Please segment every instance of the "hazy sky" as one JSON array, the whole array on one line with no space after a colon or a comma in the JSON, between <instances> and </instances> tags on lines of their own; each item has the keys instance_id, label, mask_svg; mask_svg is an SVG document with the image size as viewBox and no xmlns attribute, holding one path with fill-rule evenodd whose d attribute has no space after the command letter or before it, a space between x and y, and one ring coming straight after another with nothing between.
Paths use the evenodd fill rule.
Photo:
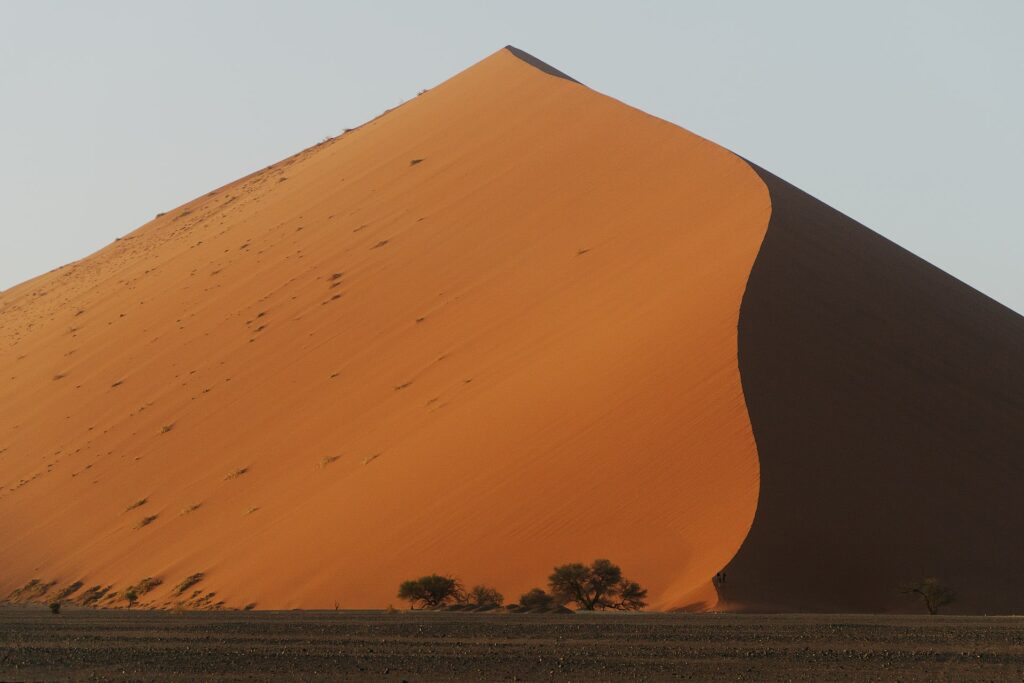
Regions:
<instances>
[{"instance_id":1,"label":"hazy sky","mask_svg":"<svg viewBox=\"0 0 1024 683\"><path fill-rule=\"evenodd\" d=\"M1024 312L1024 170L1024 1L710 2L579 1L253 2L182 1L62 2L0 0L0 289L88 254L176 205L360 123L456 73L507 44L516 45L599 91L708 137L781 176L1019 312Z\"/></svg>"}]
</instances>

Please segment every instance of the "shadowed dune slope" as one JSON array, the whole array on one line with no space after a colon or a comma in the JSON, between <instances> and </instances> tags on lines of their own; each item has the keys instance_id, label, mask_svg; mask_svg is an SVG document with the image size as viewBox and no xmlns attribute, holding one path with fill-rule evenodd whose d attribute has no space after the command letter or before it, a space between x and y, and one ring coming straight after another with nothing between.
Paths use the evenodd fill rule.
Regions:
<instances>
[{"instance_id":1,"label":"shadowed dune slope","mask_svg":"<svg viewBox=\"0 0 1024 683\"><path fill-rule=\"evenodd\" d=\"M553 564L608 556L648 588L655 608L716 603L709 579L738 549L755 514L759 466L738 369L736 332L742 295L770 218L766 186L743 160L709 142L502 50L443 84L362 126L175 209L88 258L0 293L0 595L40 580L20 596L47 599L72 582L111 588L100 604L124 605L109 596L148 576L164 580L143 603L274 608L382 607L393 601L402 578L443 571L495 586L511 597L545 581ZM172 587L201 573L180 595Z\"/></svg>"},{"instance_id":2,"label":"shadowed dune slope","mask_svg":"<svg viewBox=\"0 0 1024 683\"><path fill-rule=\"evenodd\" d=\"M728 569L722 597L748 609L875 611L921 609L896 590L901 582L935 575L952 586L960 596L950 612L1024 613L1024 544L1024 318L993 301L769 173L757 169L772 194L772 218L743 300L739 330L740 370L761 464L761 498L751 532Z\"/></svg>"}]
</instances>

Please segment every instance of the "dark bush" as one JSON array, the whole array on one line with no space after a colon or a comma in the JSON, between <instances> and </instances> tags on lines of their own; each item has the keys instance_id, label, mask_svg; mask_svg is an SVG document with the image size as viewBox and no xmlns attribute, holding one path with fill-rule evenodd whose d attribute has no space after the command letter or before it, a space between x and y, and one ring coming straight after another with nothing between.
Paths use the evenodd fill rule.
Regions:
<instances>
[{"instance_id":1,"label":"dark bush","mask_svg":"<svg viewBox=\"0 0 1024 683\"><path fill-rule=\"evenodd\" d=\"M933 615L937 614L940 607L953 603L956 597L954 592L935 578L927 578L907 584L901 587L903 593L918 595L923 600L929 613Z\"/></svg>"},{"instance_id":2,"label":"dark bush","mask_svg":"<svg viewBox=\"0 0 1024 683\"><path fill-rule=\"evenodd\" d=\"M418 605L422 608L439 606L455 602L462 602L464 598L461 584L456 578L432 574L413 580L407 580L401 584L398 593L399 599L408 600L412 609L416 609Z\"/></svg>"},{"instance_id":3,"label":"dark bush","mask_svg":"<svg viewBox=\"0 0 1024 683\"><path fill-rule=\"evenodd\" d=\"M623 577L620 567L605 559L597 559L589 567L579 563L575 563L558 566L549 578L549 587L557 604L575 603L578 609L587 610L604 609L639 610L646 606L645 598L648 592L638 584Z\"/></svg>"},{"instance_id":4,"label":"dark bush","mask_svg":"<svg viewBox=\"0 0 1024 683\"><path fill-rule=\"evenodd\" d=\"M554 598L541 588L534 588L521 596L519 600L519 605L525 609L550 608L554 606L555 602Z\"/></svg>"},{"instance_id":5,"label":"dark bush","mask_svg":"<svg viewBox=\"0 0 1024 683\"><path fill-rule=\"evenodd\" d=\"M469 604L477 606L501 606L504 601L503 595L494 588L482 585L477 585L470 590L467 597Z\"/></svg>"}]
</instances>

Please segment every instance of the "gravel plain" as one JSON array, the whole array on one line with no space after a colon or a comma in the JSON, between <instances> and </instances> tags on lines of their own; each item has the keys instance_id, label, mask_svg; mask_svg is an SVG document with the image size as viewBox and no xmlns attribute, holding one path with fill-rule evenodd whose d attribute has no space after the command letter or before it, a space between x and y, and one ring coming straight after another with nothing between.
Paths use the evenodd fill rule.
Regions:
<instances>
[{"instance_id":1,"label":"gravel plain","mask_svg":"<svg viewBox=\"0 0 1024 683\"><path fill-rule=\"evenodd\" d=\"M499 680L896 681L1024 680L1024 617L677 614L466 614L439 612L179 612L67 609L57 616L38 608L0 608L0 681L181 681L204 680L291 681L325 679L391 681Z\"/></svg>"}]
</instances>

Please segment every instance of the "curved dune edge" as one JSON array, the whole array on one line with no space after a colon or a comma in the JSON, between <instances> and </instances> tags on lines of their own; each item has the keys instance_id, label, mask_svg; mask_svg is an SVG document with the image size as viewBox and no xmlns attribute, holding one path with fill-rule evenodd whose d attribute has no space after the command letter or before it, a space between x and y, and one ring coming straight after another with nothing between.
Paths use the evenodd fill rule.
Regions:
<instances>
[{"instance_id":1,"label":"curved dune edge","mask_svg":"<svg viewBox=\"0 0 1024 683\"><path fill-rule=\"evenodd\" d=\"M511 598L544 581L553 564L608 556L648 587L653 608L710 608L718 601L708 579L734 555L749 530L758 497L758 459L739 374L736 335L741 299L769 222L770 200L764 184L745 162L706 140L534 66L504 49L434 89L365 125L173 210L93 256L0 294L0 397L0 595L37 578L57 589L76 581L120 591L147 575L165 582L143 598L148 605L383 608L404 578L436 570L496 586ZM197 572L203 579L179 596L172 587Z\"/></svg>"},{"instance_id":2,"label":"curved dune edge","mask_svg":"<svg viewBox=\"0 0 1024 683\"><path fill-rule=\"evenodd\" d=\"M728 569L722 598L736 609L849 612L920 611L922 607L897 591L901 582L937 576L959 593L949 612L1001 614L1024 612L1024 585L1020 581L1024 524L1024 318L755 165L773 201L771 221L747 285L739 321L739 358L744 391L761 463L761 494L752 529Z\"/></svg>"}]
</instances>

